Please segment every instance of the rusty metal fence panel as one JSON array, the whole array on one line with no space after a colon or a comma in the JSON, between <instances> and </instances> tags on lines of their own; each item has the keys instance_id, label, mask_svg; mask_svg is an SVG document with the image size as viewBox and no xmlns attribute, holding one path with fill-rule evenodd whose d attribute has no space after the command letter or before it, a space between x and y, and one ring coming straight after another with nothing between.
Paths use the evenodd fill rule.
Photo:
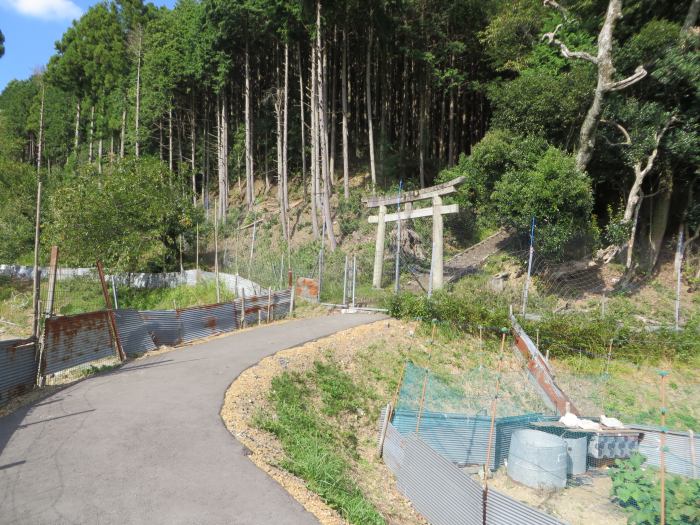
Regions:
<instances>
[{"instance_id":1,"label":"rusty metal fence panel","mask_svg":"<svg viewBox=\"0 0 700 525\"><path fill-rule=\"evenodd\" d=\"M175 310L150 310L146 311L138 311L152 337L156 345L176 346L182 342L182 325Z\"/></svg>"},{"instance_id":2,"label":"rusty metal fence panel","mask_svg":"<svg viewBox=\"0 0 700 525\"><path fill-rule=\"evenodd\" d=\"M539 511L504 494L494 489L489 489L487 494L486 505L486 525L522 525L527 524L550 525L565 525L565 523L545 513Z\"/></svg>"},{"instance_id":3,"label":"rusty metal fence panel","mask_svg":"<svg viewBox=\"0 0 700 525\"><path fill-rule=\"evenodd\" d=\"M251 326L264 321L267 319L267 315L268 297L266 296L245 297L245 313L244 318L246 326Z\"/></svg>"},{"instance_id":4,"label":"rusty metal fence panel","mask_svg":"<svg viewBox=\"0 0 700 525\"><path fill-rule=\"evenodd\" d=\"M31 390L35 384L37 375L36 356L36 346L33 340L29 339L0 340L0 406L15 397Z\"/></svg>"},{"instance_id":5,"label":"rusty metal fence panel","mask_svg":"<svg viewBox=\"0 0 700 525\"><path fill-rule=\"evenodd\" d=\"M44 339L45 338L43 374L52 374L96 360L116 356L109 324L107 311L101 311L75 315L46 318Z\"/></svg>"},{"instance_id":6,"label":"rusty metal fence panel","mask_svg":"<svg viewBox=\"0 0 700 525\"><path fill-rule=\"evenodd\" d=\"M483 515L483 490L480 484L439 454L414 434L405 439L404 458L397 475L397 487L412 503L416 510L425 516L432 525L482 525Z\"/></svg>"},{"instance_id":7,"label":"rusty metal fence panel","mask_svg":"<svg viewBox=\"0 0 700 525\"><path fill-rule=\"evenodd\" d=\"M123 349L126 354L131 357L145 353L156 348L152 338L148 331L145 323L137 310L129 309L115 310L115 319L120 340Z\"/></svg>"},{"instance_id":8,"label":"rusty metal fence panel","mask_svg":"<svg viewBox=\"0 0 700 525\"><path fill-rule=\"evenodd\" d=\"M666 438L665 469L669 472L691 478L700 478L700 438L692 436L687 432L667 431ZM629 428L643 432L644 436L639 446L639 452L646 457L648 465L658 467L660 462L661 438L661 429L657 427L641 425L630 425ZM691 461L694 456L695 464Z\"/></svg>"},{"instance_id":9,"label":"rusty metal fence panel","mask_svg":"<svg viewBox=\"0 0 700 525\"><path fill-rule=\"evenodd\" d=\"M177 315L181 323L182 329L182 342L188 342L220 333L232 331L237 328L237 321L236 310L233 303L218 304L194 307L177 310Z\"/></svg>"},{"instance_id":10,"label":"rusty metal fence panel","mask_svg":"<svg viewBox=\"0 0 700 525\"><path fill-rule=\"evenodd\" d=\"M286 317L289 313L291 305L291 289L278 291L273 293L273 298L272 319L280 319Z\"/></svg>"}]
</instances>

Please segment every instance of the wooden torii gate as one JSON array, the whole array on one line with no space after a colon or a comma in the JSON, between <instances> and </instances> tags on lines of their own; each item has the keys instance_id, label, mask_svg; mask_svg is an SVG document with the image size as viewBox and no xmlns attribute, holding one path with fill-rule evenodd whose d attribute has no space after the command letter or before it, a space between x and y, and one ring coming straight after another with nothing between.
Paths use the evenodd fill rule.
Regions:
<instances>
[{"instance_id":1,"label":"wooden torii gate","mask_svg":"<svg viewBox=\"0 0 700 525\"><path fill-rule=\"evenodd\" d=\"M448 182L419 190L406 192L398 196L376 196L366 197L362 200L368 208L379 208L379 213L369 217L368 222L378 224L377 231L373 276L373 287L381 289L381 280L383 269L384 250L386 223L416 218L433 216L433 220L431 272L432 276L432 291L443 287L443 220L442 215L459 212L458 205L442 205L442 196L455 192L455 186L463 182L465 178L461 176ZM428 208L413 209L413 202L432 198L432 206ZM387 206L397 205L397 213L387 214ZM404 210L400 211L401 204L404 204Z\"/></svg>"}]
</instances>

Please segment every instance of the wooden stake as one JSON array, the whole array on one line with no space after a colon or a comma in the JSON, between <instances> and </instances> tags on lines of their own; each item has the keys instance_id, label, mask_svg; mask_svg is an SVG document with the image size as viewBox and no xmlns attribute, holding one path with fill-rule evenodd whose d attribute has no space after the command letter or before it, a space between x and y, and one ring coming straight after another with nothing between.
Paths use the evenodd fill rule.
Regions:
<instances>
[{"instance_id":1,"label":"wooden stake","mask_svg":"<svg viewBox=\"0 0 700 525\"><path fill-rule=\"evenodd\" d=\"M271 288L268 288L268 297L267 316L267 323L271 322L270 321L270 319L272 304L272 295Z\"/></svg>"},{"instance_id":2,"label":"wooden stake","mask_svg":"<svg viewBox=\"0 0 700 525\"><path fill-rule=\"evenodd\" d=\"M41 203L41 193L42 183L38 180L36 202L35 238L34 248L33 289L33 320L32 335L37 341L39 337L39 303L40 281L39 258Z\"/></svg>"},{"instance_id":3,"label":"wooden stake","mask_svg":"<svg viewBox=\"0 0 700 525\"><path fill-rule=\"evenodd\" d=\"M659 373L661 377L660 387L661 401L661 433L660 438L659 461L660 485L660 525L666 525L665 492L665 457L666 435L666 407L665 384L668 372L664 371L660 371Z\"/></svg>"},{"instance_id":4,"label":"wooden stake","mask_svg":"<svg viewBox=\"0 0 700 525\"><path fill-rule=\"evenodd\" d=\"M692 477L697 480L697 462L695 446L695 436L693 430L689 429L688 431L689 439L690 457L691 461Z\"/></svg>"},{"instance_id":5,"label":"wooden stake","mask_svg":"<svg viewBox=\"0 0 700 525\"><path fill-rule=\"evenodd\" d=\"M106 306L109 320L119 359L122 361L126 360L126 356L122 347L116 323L114 311L112 307L111 300L106 281L103 267L101 261L98 260L96 264Z\"/></svg>"}]
</instances>

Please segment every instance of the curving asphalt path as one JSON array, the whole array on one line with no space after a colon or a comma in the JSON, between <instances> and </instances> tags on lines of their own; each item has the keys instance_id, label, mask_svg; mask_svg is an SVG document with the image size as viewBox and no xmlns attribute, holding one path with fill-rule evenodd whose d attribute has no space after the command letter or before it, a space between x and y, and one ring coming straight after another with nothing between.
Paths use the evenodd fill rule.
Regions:
<instances>
[{"instance_id":1,"label":"curving asphalt path","mask_svg":"<svg viewBox=\"0 0 700 525\"><path fill-rule=\"evenodd\" d=\"M301 320L258 328L130 363L116 371L89 378L0 420L0 524L89 524L318 524L317 520L245 456L244 447L228 433L219 414L225 390L241 372L269 354L382 318L374 315L356 314Z\"/></svg>"}]
</instances>

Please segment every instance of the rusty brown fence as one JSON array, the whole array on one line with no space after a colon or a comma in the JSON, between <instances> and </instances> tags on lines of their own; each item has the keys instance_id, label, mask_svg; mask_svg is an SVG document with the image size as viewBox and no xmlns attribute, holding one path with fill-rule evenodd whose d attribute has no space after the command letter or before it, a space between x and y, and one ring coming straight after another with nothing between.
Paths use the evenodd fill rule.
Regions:
<instances>
[{"instance_id":1,"label":"rusty brown fence","mask_svg":"<svg viewBox=\"0 0 700 525\"><path fill-rule=\"evenodd\" d=\"M32 339L16 339L0 342L0 405L32 389L40 376L46 378L48 383L65 382L105 365L115 365L121 362L118 344L127 356L135 357L163 345L173 346L198 340L209 336L233 331L240 328L264 323L287 316L292 306L292 290L288 289L238 299L225 303L170 310L137 311L132 309L123 309L112 312L106 310L72 315L52 316L45 319L39 345ZM113 313L116 332L111 328L110 317Z\"/></svg>"},{"instance_id":2,"label":"rusty brown fence","mask_svg":"<svg viewBox=\"0 0 700 525\"><path fill-rule=\"evenodd\" d=\"M36 360L36 346L33 339L13 339L0 341L0 406L15 397L31 390L35 384L37 375Z\"/></svg>"}]
</instances>

